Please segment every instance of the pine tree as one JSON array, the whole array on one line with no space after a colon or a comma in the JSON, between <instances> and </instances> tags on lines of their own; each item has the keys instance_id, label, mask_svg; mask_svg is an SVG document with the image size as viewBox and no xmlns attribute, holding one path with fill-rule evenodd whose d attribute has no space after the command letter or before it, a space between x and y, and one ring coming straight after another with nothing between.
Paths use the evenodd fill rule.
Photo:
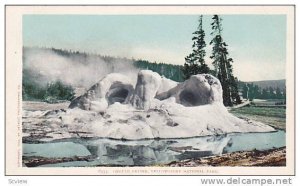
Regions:
<instances>
[{"instance_id":1,"label":"pine tree","mask_svg":"<svg viewBox=\"0 0 300 186\"><path fill-rule=\"evenodd\" d=\"M253 95L254 98L259 98L260 94L260 91L258 85L254 85L253 90L254 97Z\"/></svg>"},{"instance_id":2,"label":"pine tree","mask_svg":"<svg viewBox=\"0 0 300 186\"><path fill-rule=\"evenodd\" d=\"M211 34L213 38L210 44L213 45L212 52L212 56L211 54L210 58L213 59L214 70L214 74L220 81L222 85L223 91L223 102L225 106L232 106L234 101L239 102L240 102L240 99L238 93L237 84L236 80L233 75L233 70L232 66L233 60L232 58L228 58L228 52L227 47L228 45L224 42L221 34L222 32L222 26L221 22L222 20L218 15L214 15L212 19L214 20L211 24L213 30Z\"/></svg>"},{"instance_id":3,"label":"pine tree","mask_svg":"<svg viewBox=\"0 0 300 186\"><path fill-rule=\"evenodd\" d=\"M244 83L242 92L243 94L243 98L248 100L249 98L249 88L247 84L248 83Z\"/></svg>"},{"instance_id":4,"label":"pine tree","mask_svg":"<svg viewBox=\"0 0 300 186\"><path fill-rule=\"evenodd\" d=\"M274 88L270 86L269 89L269 94L271 99L272 99L276 98L276 96L274 92Z\"/></svg>"},{"instance_id":5,"label":"pine tree","mask_svg":"<svg viewBox=\"0 0 300 186\"><path fill-rule=\"evenodd\" d=\"M204 73L208 73L209 72L209 68L205 62L204 58L206 54L206 53L204 49L206 45L204 38L205 37L205 33L202 27L202 22L203 16L201 15L199 19L199 23L198 28L193 34L194 35L192 39L193 43L192 47L193 49L192 53L185 57L185 62L184 66L182 70L184 75L184 78L187 79L192 75Z\"/></svg>"},{"instance_id":6,"label":"pine tree","mask_svg":"<svg viewBox=\"0 0 300 186\"><path fill-rule=\"evenodd\" d=\"M287 100L286 99L286 85L283 90L283 94L282 95L283 99Z\"/></svg>"},{"instance_id":7,"label":"pine tree","mask_svg":"<svg viewBox=\"0 0 300 186\"><path fill-rule=\"evenodd\" d=\"M269 99L268 91L267 88L264 88L262 91L262 99Z\"/></svg>"},{"instance_id":8,"label":"pine tree","mask_svg":"<svg viewBox=\"0 0 300 186\"><path fill-rule=\"evenodd\" d=\"M277 87L276 90L276 98L278 99L282 99L282 95L281 91L279 87Z\"/></svg>"},{"instance_id":9,"label":"pine tree","mask_svg":"<svg viewBox=\"0 0 300 186\"><path fill-rule=\"evenodd\" d=\"M243 103L242 102L239 94L238 85L238 79L236 77L232 76L231 77L230 81L231 80L232 87L232 91L233 93L231 94L233 101L234 99L237 104Z\"/></svg>"}]
</instances>

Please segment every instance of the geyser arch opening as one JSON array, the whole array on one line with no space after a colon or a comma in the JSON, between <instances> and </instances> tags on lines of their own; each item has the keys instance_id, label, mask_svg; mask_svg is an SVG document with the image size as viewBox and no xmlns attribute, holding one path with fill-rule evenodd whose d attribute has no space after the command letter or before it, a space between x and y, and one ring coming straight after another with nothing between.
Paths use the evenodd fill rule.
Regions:
<instances>
[{"instance_id":1,"label":"geyser arch opening","mask_svg":"<svg viewBox=\"0 0 300 186\"><path fill-rule=\"evenodd\" d=\"M105 96L107 100L109 105L113 104L116 102L123 103L127 103L127 102L132 94L133 94L133 86L128 84L124 84L120 82L116 82L112 84L109 89Z\"/></svg>"},{"instance_id":2,"label":"geyser arch opening","mask_svg":"<svg viewBox=\"0 0 300 186\"><path fill-rule=\"evenodd\" d=\"M194 94L193 92L184 90L184 91L181 92L179 96L180 101L182 105L187 106L195 106L197 105L196 101L197 103L197 98Z\"/></svg>"},{"instance_id":3,"label":"geyser arch opening","mask_svg":"<svg viewBox=\"0 0 300 186\"><path fill-rule=\"evenodd\" d=\"M179 100L181 104L188 107L197 106L208 104L209 104L210 97L210 93L205 91L206 90L196 92L198 91L196 91L191 89L188 89L181 91L179 95Z\"/></svg>"}]
</instances>

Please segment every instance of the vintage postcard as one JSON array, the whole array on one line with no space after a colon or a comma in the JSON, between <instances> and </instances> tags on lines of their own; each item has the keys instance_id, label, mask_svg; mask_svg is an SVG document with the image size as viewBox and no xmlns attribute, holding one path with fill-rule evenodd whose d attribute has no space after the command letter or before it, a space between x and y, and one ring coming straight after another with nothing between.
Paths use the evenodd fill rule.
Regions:
<instances>
[{"instance_id":1,"label":"vintage postcard","mask_svg":"<svg viewBox=\"0 0 300 186\"><path fill-rule=\"evenodd\" d=\"M295 75L294 71L295 59L294 6L90 6L29 6L7 5L5 9L6 89L6 152L5 167L6 175L295 175L295 96L294 92Z\"/></svg>"}]
</instances>

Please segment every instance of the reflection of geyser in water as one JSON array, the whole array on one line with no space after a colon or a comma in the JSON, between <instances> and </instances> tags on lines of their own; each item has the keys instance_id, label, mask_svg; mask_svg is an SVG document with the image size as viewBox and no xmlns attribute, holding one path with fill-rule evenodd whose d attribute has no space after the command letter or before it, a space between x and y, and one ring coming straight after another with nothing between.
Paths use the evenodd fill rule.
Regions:
<instances>
[{"instance_id":1,"label":"reflection of geyser in water","mask_svg":"<svg viewBox=\"0 0 300 186\"><path fill-rule=\"evenodd\" d=\"M226 146L230 145L231 138L227 136L223 135L224 136L213 136L198 138L183 139L169 140L154 140L132 141L123 141L103 139L96 140L88 142L85 145L92 155L96 155L98 157L96 161L100 164L119 165L150 165L192 158L197 158L212 155L218 155L222 154Z\"/></svg>"},{"instance_id":2,"label":"reflection of geyser in water","mask_svg":"<svg viewBox=\"0 0 300 186\"><path fill-rule=\"evenodd\" d=\"M264 133L241 133L229 134L221 136L211 136L194 138L180 139L149 140L129 141L124 141L108 139L91 139L87 140L81 139L68 139L49 143L31 144L23 144L23 156L38 156L52 158L56 158L80 156L87 156L92 154L95 158L88 161L77 161L43 165L47 167L61 167L65 166L69 167L86 166L117 165L135 166L163 164L178 160L182 160L192 158L198 158L211 155L218 155L229 152L244 151L256 149L259 150L263 150L282 147L286 145L286 136L284 131L280 130L276 132Z\"/></svg>"}]
</instances>

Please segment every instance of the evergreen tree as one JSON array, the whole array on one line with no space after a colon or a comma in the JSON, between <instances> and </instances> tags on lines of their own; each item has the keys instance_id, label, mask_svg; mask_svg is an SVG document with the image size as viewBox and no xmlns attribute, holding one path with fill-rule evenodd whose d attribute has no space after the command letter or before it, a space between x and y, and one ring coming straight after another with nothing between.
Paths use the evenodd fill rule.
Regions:
<instances>
[{"instance_id":1,"label":"evergreen tree","mask_svg":"<svg viewBox=\"0 0 300 186\"><path fill-rule=\"evenodd\" d=\"M276 94L274 92L274 88L273 87L269 87L269 94L271 99L272 99L276 98Z\"/></svg>"},{"instance_id":2,"label":"evergreen tree","mask_svg":"<svg viewBox=\"0 0 300 186\"><path fill-rule=\"evenodd\" d=\"M185 62L184 66L182 70L184 75L184 78L187 79L192 75L204 73L208 73L209 71L209 67L205 63L204 56L205 58L206 53L204 49L206 45L204 38L205 37L205 33L202 27L202 22L203 16L201 15L199 19L199 21L198 30L193 33L193 35L194 35L192 39L193 43L192 47L193 49L192 53L185 57Z\"/></svg>"},{"instance_id":3,"label":"evergreen tree","mask_svg":"<svg viewBox=\"0 0 300 186\"><path fill-rule=\"evenodd\" d=\"M249 88L247 84L246 82L243 86L243 92L242 90L243 98L248 100L249 98Z\"/></svg>"},{"instance_id":4,"label":"evergreen tree","mask_svg":"<svg viewBox=\"0 0 300 186\"><path fill-rule=\"evenodd\" d=\"M235 77L231 76L230 80L231 82L232 87L232 91L233 93L231 94L231 98L238 104L242 103L239 93L238 86L238 79Z\"/></svg>"},{"instance_id":5,"label":"evergreen tree","mask_svg":"<svg viewBox=\"0 0 300 186\"><path fill-rule=\"evenodd\" d=\"M251 102L254 98L254 87L253 83L249 83L248 85L249 89L249 99Z\"/></svg>"},{"instance_id":6,"label":"evergreen tree","mask_svg":"<svg viewBox=\"0 0 300 186\"><path fill-rule=\"evenodd\" d=\"M278 99L282 99L283 96L282 95L281 91L279 87L277 87L276 90L276 98Z\"/></svg>"},{"instance_id":7,"label":"evergreen tree","mask_svg":"<svg viewBox=\"0 0 300 186\"><path fill-rule=\"evenodd\" d=\"M222 85L223 91L223 102L225 106L232 106L234 101L237 101L238 91L236 87L236 82L234 77L233 74L232 64L233 62L232 58L228 58L228 52L227 47L228 45L224 42L221 34L222 32L222 27L221 23L222 19L217 15L214 15L212 19L214 20L211 24L213 32L210 34L214 37L210 43L212 46L213 44L212 55L210 56L213 60L214 70L214 74L220 81Z\"/></svg>"},{"instance_id":8,"label":"evergreen tree","mask_svg":"<svg viewBox=\"0 0 300 186\"><path fill-rule=\"evenodd\" d=\"M267 88L264 88L262 91L262 99L269 99L269 96Z\"/></svg>"},{"instance_id":9,"label":"evergreen tree","mask_svg":"<svg viewBox=\"0 0 300 186\"><path fill-rule=\"evenodd\" d=\"M253 88L253 92L254 96L253 97L255 98L259 98L260 96L260 91L258 85L255 85Z\"/></svg>"},{"instance_id":10,"label":"evergreen tree","mask_svg":"<svg viewBox=\"0 0 300 186\"><path fill-rule=\"evenodd\" d=\"M285 99L286 99L286 85L283 90L283 93L282 98Z\"/></svg>"}]
</instances>

